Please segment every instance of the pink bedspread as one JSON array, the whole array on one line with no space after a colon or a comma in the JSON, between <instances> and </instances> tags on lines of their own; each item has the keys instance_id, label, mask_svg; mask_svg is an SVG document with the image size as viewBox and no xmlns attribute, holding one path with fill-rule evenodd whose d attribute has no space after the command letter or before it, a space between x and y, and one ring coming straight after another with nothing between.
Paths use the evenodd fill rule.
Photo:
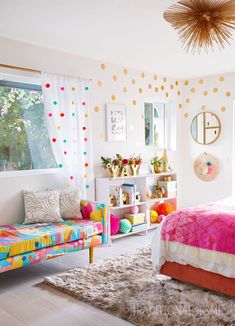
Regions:
<instances>
[{"instance_id":1,"label":"pink bedspread","mask_svg":"<svg viewBox=\"0 0 235 326\"><path fill-rule=\"evenodd\" d=\"M175 242L204 249L213 250L231 254L235 254L235 202L231 204L224 202L217 202L215 203L180 210L173 213L168 217L166 219L163 225L161 233L161 239L164 240Z\"/></svg>"}]
</instances>

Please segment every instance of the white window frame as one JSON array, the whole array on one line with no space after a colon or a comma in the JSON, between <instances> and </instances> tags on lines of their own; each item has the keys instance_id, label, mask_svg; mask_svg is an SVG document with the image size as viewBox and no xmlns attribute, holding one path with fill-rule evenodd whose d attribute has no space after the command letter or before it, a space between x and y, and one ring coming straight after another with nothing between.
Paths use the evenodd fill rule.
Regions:
<instances>
[{"instance_id":1,"label":"white window frame","mask_svg":"<svg viewBox=\"0 0 235 326\"><path fill-rule=\"evenodd\" d=\"M5 68L0 68L0 80L10 81L17 82L32 84L37 85L41 85L41 75L40 73L30 72L25 72L23 73L13 69ZM5 177L27 176L33 175L37 175L54 174L59 172L59 168L51 168L49 169L37 169L27 170L5 171L0 171L0 178Z\"/></svg>"},{"instance_id":2,"label":"white window frame","mask_svg":"<svg viewBox=\"0 0 235 326\"><path fill-rule=\"evenodd\" d=\"M152 150L161 151L165 149L169 150L170 151L176 151L176 139L177 135L176 126L177 120L176 113L177 115L176 105L177 104L172 101L166 100L165 98L157 97L153 97L149 98L145 98L143 106L144 116L144 125L145 123L145 103L161 103L165 105L165 114L164 143L163 147L161 147L154 145L145 145L146 148ZM145 143L145 126L144 128L144 145ZM172 129L175 128L174 130Z\"/></svg>"}]
</instances>

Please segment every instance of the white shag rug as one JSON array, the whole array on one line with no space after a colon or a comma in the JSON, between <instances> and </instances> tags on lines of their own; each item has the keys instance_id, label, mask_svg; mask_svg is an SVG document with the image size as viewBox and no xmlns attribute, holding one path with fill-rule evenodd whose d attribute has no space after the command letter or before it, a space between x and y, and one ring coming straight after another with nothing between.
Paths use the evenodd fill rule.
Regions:
<instances>
[{"instance_id":1,"label":"white shag rug","mask_svg":"<svg viewBox=\"0 0 235 326\"><path fill-rule=\"evenodd\" d=\"M62 274L55 276L46 278L43 282L55 288L95 307L140 326L168 326L176 325L205 326L235 325L235 299L204 290L197 287L176 281L164 276L158 275L152 270L151 253L149 248L141 248L134 252L105 260L88 266L84 268L76 268Z\"/></svg>"}]
</instances>

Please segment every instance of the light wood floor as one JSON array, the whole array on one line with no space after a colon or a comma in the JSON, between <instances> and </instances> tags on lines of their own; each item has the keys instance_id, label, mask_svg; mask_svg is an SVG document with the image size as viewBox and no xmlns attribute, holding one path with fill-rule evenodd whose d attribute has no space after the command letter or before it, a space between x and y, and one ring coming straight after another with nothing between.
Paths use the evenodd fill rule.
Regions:
<instances>
[{"instance_id":1,"label":"light wood floor","mask_svg":"<svg viewBox=\"0 0 235 326\"><path fill-rule=\"evenodd\" d=\"M107 325L118 326L131 325L130 323L115 317L84 303L42 284L44 277L62 272L74 267L80 267L88 264L88 249L84 251L64 256L59 258L5 273L0 274L0 326L19 326L23 325L44 326L74 326ZM114 257L120 254L148 244L151 240L153 233L152 232L147 236L134 235L114 241L112 247L95 248L95 261L110 257Z\"/></svg>"}]
</instances>

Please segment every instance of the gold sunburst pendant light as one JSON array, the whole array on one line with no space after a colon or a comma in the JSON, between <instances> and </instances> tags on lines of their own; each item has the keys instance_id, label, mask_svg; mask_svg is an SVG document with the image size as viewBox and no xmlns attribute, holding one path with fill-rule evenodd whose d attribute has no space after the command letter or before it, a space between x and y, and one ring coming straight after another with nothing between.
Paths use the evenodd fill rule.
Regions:
<instances>
[{"instance_id":1,"label":"gold sunburst pendant light","mask_svg":"<svg viewBox=\"0 0 235 326\"><path fill-rule=\"evenodd\" d=\"M213 49L215 45L224 50L225 45L230 43L229 41L232 37L232 33L235 28L235 0L182 0L170 6L164 13L165 20L170 23L172 27L178 31L179 37L184 46L187 51L191 49L194 54L196 50L200 52L203 47L206 51L210 48Z\"/></svg>"}]
</instances>

